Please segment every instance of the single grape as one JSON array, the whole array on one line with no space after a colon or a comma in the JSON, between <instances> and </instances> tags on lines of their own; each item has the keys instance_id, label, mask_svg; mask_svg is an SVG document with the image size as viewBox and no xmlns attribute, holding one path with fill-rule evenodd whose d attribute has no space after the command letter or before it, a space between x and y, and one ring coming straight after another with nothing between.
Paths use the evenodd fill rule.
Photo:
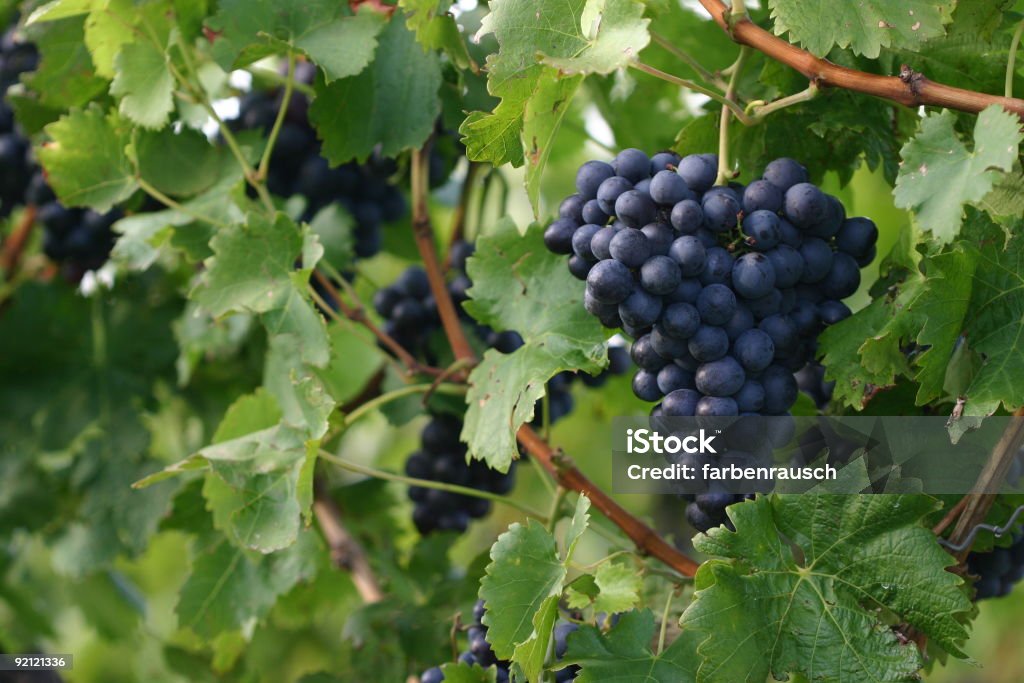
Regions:
<instances>
[{"instance_id":1,"label":"single grape","mask_svg":"<svg viewBox=\"0 0 1024 683\"><path fill-rule=\"evenodd\" d=\"M548 225L545 231L543 237L545 245L552 253L567 255L573 253L573 247L572 243L573 235L577 229L578 225L575 221L567 218L562 218Z\"/></svg>"},{"instance_id":2,"label":"single grape","mask_svg":"<svg viewBox=\"0 0 1024 683\"><path fill-rule=\"evenodd\" d=\"M758 329L750 329L739 336L733 344L732 353L746 371L751 374L756 374L762 371L770 365L775 355L775 347L772 339L765 331Z\"/></svg>"},{"instance_id":3,"label":"single grape","mask_svg":"<svg viewBox=\"0 0 1024 683\"><path fill-rule=\"evenodd\" d=\"M633 292L634 286L633 276L628 268L618 261L611 259L597 262L587 275L587 291L598 301L605 304L618 304L625 300Z\"/></svg>"},{"instance_id":4,"label":"single grape","mask_svg":"<svg viewBox=\"0 0 1024 683\"><path fill-rule=\"evenodd\" d=\"M626 228L617 232L610 242L609 247L609 252L612 258L620 262L629 268L640 268L650 256L650 246L647 236L638 229Z\"/></svg>"},{"instance_id":5,"label":"single grape","mask_svg":"<svg viewBox=\"0 0 1024 683\"><path fill-rule=\"evenodd\" d=\"M695 375L696 388L705 395L720 397L729 397L738 392L746 380L746 376L740 364L732 356L727 356L715 361L702 364L698 369Z\"/></svg>"},{"instance_id":6,"label":"single grape","mask_svg":"<svg viewBox=\"0 0 1024 683\"><path fill-rule=\"evenodd\" d=\"M809 177L806 169L793 159L783 157L770 162L766 167L762 177L784 193L795 185L808 182Z\"/></svg>"},{"instance_id":7,"label":"single grape","mask_svg":"<svg viewBox=\"0 0 1024 683\"><path fill-rule=\"evenodd\" d=\"M677 172L691 190L695 192L705 192L713 186L717 176L717 158L713 163L710 158L704 155L688 155L680 160L677 166Z\"/></svg>"},{"instance_id":8,"label":"single grape","mask_svg":"<svg viewBox=\"0 0 1024 683\"><path fill-rule=\"evenodd\" d=\"M709 193L704 196L701 207L704 214L704 227L715 233L723 233L734 229L738 224L741 207L738 201L732 195L725 192L721 192L713 194Z\"/></svg>"},{"instance_id":9,"label":"single grape","mask_svg":"<svg viewBox=\"0 0 1024 683\"><path fill-rule=\"evenodd\" d=\"M632 228L640 228L654 220L657 214L657 208L650 196L638 190L634 189L622 193L615 201L614 212L623 223Z\"/></svg>"},{"instance_id":10,"label":"single grape","mask_svg":"<svg viewBox=\"0 0 1024 683\"><path fill-rule=\"evenodd\" d=\"M776 272L771 262L765 255L758 253L748 253L737 259L732 269L732 283L736 292L747 299L758 299L770 294L776 283Z\"/></svg>"},{"instance_id":11,"label":"single grape","mask_svg":"<svg viewBox=\"0 0 1024 683\"><path fill-rule=\"evenodd\" d=\"M674 229L680 233L686 235L694 235L704 225L704 214L699 203L693 199L684 199L673 206L670 215L670 221Z\"/></svg>"},{"instance_id":12,"label":"single grape","mask_svg":"<svg viewBox=\"0 0 1024 683\"><path fill-rule=\"evenodd\" d=\"M814 185L805 182L794 185L786 191L784 209L786 217L793 225L802 230L813 232L814 229L828 220L831 208L827 196Z\"/></svg>"},{"instance_id":13,"label":"single grape","mask_svg":"<svg viewBox=\"0 0 1024 683\"><path fill-rule=\"evenodd\" d=\"M746 187L743 193L742 204L744 212L748 215L756 211L765 210L776 214L782 210L783 202L783 194L780 189L767 180L756 180Z\"/></svg>"},{"instance_id":14,"label":"single grape","mask_svg":"<svg viewBox=\"0 0 1024 683\"><path fill-rule=\"evenodd\" d=\"M663 170L652 176L650 184L650 196L658 205L671 206L688 199L693 200L696 196L689 188L684 180L675 172L668 170Z\"/></svg>"},{"instance_id":15,"label":"single grape","mask_svg":"<svg viewBox=\"0 0 1024 683\"><path fill-rule=\"evenodd\" d=\"M681 281L680 269L675 262L667 256L655 255L644 262L640 270L640 283L648 292L658 295L667 295L674 291Z\"/></svg>"},{"instance_id":16,"label":"single grape","mask_svg":"<svg viewBox=\"0 0 1024 683\"><path fill-rule=\"evenodd\" d=\"M674 240L669 250L669 256L678 264L681 276L685 278L697 276L704 271L707 261L707 250L696 237L685 235Z\"/></svg>"},{"instance_id":17,"label":"single grape","mask_svg":"<svg viewBox=\"0 0 1024 683\"><path fill-rule=\"evenodd\" d=\"M702 325L689 340L688 349L693 358L699 362L705 363L720 359L729 351L729 340L725 331L719 327Z\"/></svg>"},{"instance_id":18,"label":"single grape","mask_svg":"<svg viewBox=\"0 0 1024 683\"><path fill-rule=\"evenodd\" d=\"M650 160L644 152L638 149L632 148L621 150L612 163L612 167L617 175L622 176L634 184L650 176L651 164Z\"/></svg>"},{"instance_id":19,"label":"single grape","mask_svg":"<svg viewBox=\"0 0 1024 683\"><path fill-rule=\"evenodd\" d=\"M594 199L597 195L598 189L603 182L615 175L615 171L611 165L605 162L599 161L588 161L581 166L577 173L576 180L577 193L586 200Z\"/></svg>"},{"instance_id":20,"label":"single grape","mask_svg":"<svg viewBox=\"0 0 1024 683\"><path fill-rule=\"evenodd\" d=\"M696 306L703 323L707 325L720 326L729 322L736 310L737 302L735 295L729 287L721 284L711 284L704 288L699 295Z\"/></svg>"},{"instance_id":21,"label":"single grape","mask_svg":"<svg viewBox=\"0 0 1024 683\"><path fill-rule=\"evenodd\" d=\"M615 214L615 204L620 195L633 188L633 184L625 178L618 176L612 176L603 181L598 188L596 196L599 207L601 211L610 216Z\"/></svg>"},{"instance_id":22,"label":"single grape","mask_svg":"<svg viewBox=\"0 0 1024 683\"><path fill-rule=\"evenodd\" d=\"M662 303L660 298L645 291L641 288L636 288L629 297L619 304L619 315L623 322L635 328L645 328L654 324L661 312Z\"/></svg>"},{"instance_id":23,"label":"single grape","mask_svg":"<svg viewBox=\"0 0 1024 683\"><path fill-rule=\"evenodd\" d=\"M769 211L763 210L757 210L744 217L742 224L742 231L747 237L747 243L755 250L765 252L779 244L781 237L779 227L779 219L777 215Z\"/></svg>"}]
</instances>

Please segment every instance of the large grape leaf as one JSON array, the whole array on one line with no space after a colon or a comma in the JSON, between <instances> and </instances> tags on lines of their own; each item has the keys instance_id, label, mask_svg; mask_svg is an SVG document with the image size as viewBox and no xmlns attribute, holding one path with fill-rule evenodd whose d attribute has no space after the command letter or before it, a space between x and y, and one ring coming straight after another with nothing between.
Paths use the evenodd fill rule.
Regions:
<instances>
[{"instance_id":1,"label":"large grape leaf","mask_svg":"<svg viewBox=\"0 0 1024 683\"><path fill-rule=\"evenodd\" d=\"M369 8L352 16L345 3L328 0L224 0L218 4L218 13L207 23L217 35L213 50L216 60L226 70L241 67L272 54L283 54L291 49L301 51L322 68L328 81L358 74L369 64L377 44L376 38L384 24L383 16Z\"/></svg>"},{"instance_id":2,"label":"large grape leaf","mask_svg":"<svg viewBox=\"0 0 1024 683\"><path fill-rule=\"evenodd\" d=\"M420 146L432 132L440 107L438 92L442 80L439 60L436 53L424 51L402 21L395 20L388 23L379 37L379 44L374 61L359 74L327 83L318 78L316 85L317 97L310 106L309 117L323 143L323 153L334 165L356 158L364 159L379 146L380 154L394 156L406 149Z\"/></svg>"},{"instance_id":3,"label":"large grape leaf","mask_svg":"<svg viewBox=\"0 0 1024 683\"><path fill-rule=\"evenodd\" d=\"M462 438L468 445L472 457L484 460L493 468L507 470L516 452L515 431L534 416L534 403L544 395L544 383L561 370L574 369L595 372L605 364L604 334L598 322L581 307L583 285L567 272L563 259L547 251L543 244L542 229L534 224L522 238L513 227L507 225L501 233L479 239L475 256L468 261L468 272L474 283L465 307L476 320L499 330L516 330L523 338L526 344L508 355L490 349L471 374Z\"/></svg>"},{"instance_id":4,"label":"large grape leaf","mask_svg":"<svg viewBox=\"0 0 1024 683\"><path fill-rule=\"evenodd\" d=\"M955 0L911 0L895 3L884 0L861 0L857 2L829 2L825 0L768 0L774 20L774 30L779 35L788 34L791 41L796 42L818 56L825 56L833 47L850 48L855 52L873 58L878 56L882 47L897 45L911 47L931 38L943 35L955 5Z\"/></svg>"},{"instance_id":5,"label":"large grape leaf","mask_svg":"<svg viewBox=\"0 0 1024 683\"><path fill-rule=\"evenodd\" d=\"M934 534L921 521L937 507L933 498L917 495L842 496L838 495L766 496L728 508L736 532L720 527L695 540L696 549L718 558L705 562L697 572L695 600L682 616L682 627L701 634L699 680L707 683L764 680L770 675L780 680L798 672L812 680L846 683L870 681L915 681L922 661L915 644L898 638L879 611L886 610L931 638L932 642L959 657L958 643L968 635L960 619L972 609L959 577L946 570L956 561L937 544Z\"/></svg>"},{"instance_id":6,"label":"large grape leaf","mask_svg":"<svg viewBox=\"0 0 1024 683\"><path fill-rule=\"evenodd\" d=\"M577 665L582 667L576 678L577 683L602 683L606 681L621 683L646 683L652 681L671 681L675 683L696 683L698 660L696 653L695 631L685 630L661 652L655 653L652 649L656 626L654 616L649 610L637 611L633 610L620 615L617 622L607 634L592 626L584 625L567 637L568 652L558 664Z\"/></svg>"},{"instance_id":7,"label":"large grape leaf","mask_svg":"<svg viewBox=\"0 0 1024 683\"><path fill-rule=\"evenodd\" d=\"M36 45L40 53L40 64L37 70L24 76L25 83L36 94L43 105L57 109L82 106L103 94L109 84L97 75L85 43L84 16L73 16L31 27L27 35Z\"/></svg>"},{"instance_id":8,"label":"large grape leaf","mask_svg":"<svg viewBox=\"0 0 1024 683\"><path fill-rule=\"evenodd\" d=\"M472 113L460 128L470 159L500 163L527 164L527 188L534 210L538 209L539 181L554 136L580 80L560 78L561 74L609 73L628 64L648 43L647 20L643 18L643 6L634 0L545 0L533 3L500 0L490 4L490 12L483 22L479 35L494 34L500 46L498 54L488 60L488 92L502 100L492 113Z\"/></svg>"},{"instance_id":9,"label":"large grape leaf","mask_svg":"<svg viewBox=\"0 0 1024 683\"><path fill-rule=\"evenodd\" d=\"M72 111L45 128L51 140L39 149L38 156L46 172L49 183L63 203L70 206L87 206L101 212L107 211L116 203L129 197L138 187L132 166L126 154L130 138L130 127L114 112L105 115L98 105L92 104L88 109Z\"/></svg>"},{"instance_id":10,"label":"large grape leaf","mask_svg":"<svg viewBox=\"0 0 1024 683\"><path fill-rule=\"evenodd\" d=\"M542 666L557 613L557 605L575 547L588 522L589 499L580 495L560 553L556 540L544 526L531 519L526 524L514 523L496 541L489 552L491 558L480 586L480 596L485 604L484 624L488 626L488 641L499 658L530 663L539 652Z\"/></svg>"},{"instance_id":11,"label":"large grape leaf","mask_svg":"<svg viewBox=\"0 0 1024 683\"><path fill-rule=\"evenodd\" d=\"M299 537L299 541L289 549L267 556L240 549L223 540L216 543L213 547L200 549L193 562L191 573L181 589L176 611L180 625L190 629L199 635L208 638L230 630L238 630L265 616L278 599L298 582L311 579L317 570L316 559L322 551L322 546L315 532L307 531Z\"/></svg>"},{"instance_id":12,"label":"large grape leaf","mask_svg":"<svg viewBox=\"0 0 1024 683\"><path fill-rule=\"evenodd\" d=\"M947 243L955 238L963 221L965 204L980 202L993 188L1004 172L1011 171L1018 154L1018 146L1022 138L1019 119L994 104L979 115L974 128L974 149L970 152L957 136L954 129L955 115L948 111L926 117L921 123L920 132L900 150L903 161L894 193L897 206L913 209L922 228L931 232L938 242Z\"/></svg>"}]
</instances>

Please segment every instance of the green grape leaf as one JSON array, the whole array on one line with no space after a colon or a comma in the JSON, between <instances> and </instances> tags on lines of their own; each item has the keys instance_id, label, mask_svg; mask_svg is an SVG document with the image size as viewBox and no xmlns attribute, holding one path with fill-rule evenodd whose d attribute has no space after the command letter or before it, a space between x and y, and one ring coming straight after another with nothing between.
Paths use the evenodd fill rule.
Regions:
<instances>
[{"instance_id":1,"label":"green grape leaf","mask_svg":"<svg viewBox=\"0 0 1024 683\"><path fill-rule=\"evenodd\" d=\"M263 555L240 549L222 540L210 549L202 549L194 560L191 572L181 589L176 611L180 624L207 639L226 631L239 630L267 615L277 599L301 581L309 581L316 573L316 558L322 551L322 546L314 531L302 533L297 543L285 550L271 555Z\"/></svg>"},{"instance_id":2,"label":"green grape leaf","mask_svg":"<svg viewBox=\"0 0 1024 683\"><path fill-rule=\"evenodd\" d=\"M544 669L545 663L551 644L553 630L558 617L559 595L551 595L542 602L532 617L532 633L525 641L516 645L511 660L520 667L528 681L537 681Z\"/></svg>"},{"instance_id":3,"label":"green grape leaf","mask_svg":"<svg viewBox=\"0 0 1024 683\"><path fill-rule=\"evenodd\" d=\"M85 43L84 20L83 16L74 16L31 27L27 36L35 43L40 55L40 63L37 70L24 76L23 80L28 88L37 95L42 105L59 110L82 106L102 95L108 88L108 82L97 75Z\"/></svg>"},{"instance_id":4,"label":"green grape leaf","mask_svg":"<svg viewBox=\"0 0 1024 683\"><path fill-rule=\"evenodd\" d=\"M167 66L167 54L147 40L124 45L115 59L116 75L111 84L111 94L120 99L119 111L126 117L144 128L159 129L166 125L174 108L173 96L174 80Z\"/></svg>"},{"instance_id":5,"label":"green grape leaf","mask_svg":"<svg viewBox=\"0 0 1024 683\"><path fill-rule=\"evenodd\" d=\"M51 139L38 150L39 159L47 174L48 181L62 203L71 206L87 206L101 212L107 211L115 204L129 197L138 187L131 164L126 154L130 138L130 128L115 112L106 114L94 103L88 109L72 111L46 127L46 131Z\"/></svg>"},{"instance_id":6,"label":"green grape leaf","mask_svg":"<svg viewBox=\"0 0 1024 683\"><path fill-rule=\"evenodd\" d=\"M968 635L961 619L972 609L959 577L946 570L955 562L937 543L934 535L921 521L937 507L933 498L917 495L842 496L838 495L765 496L727 509L737 531L719 527L696 539L697 550L717 558L704 563L697 572L695 598L682 617L682 627L701 635L699 679L709 683L744 680L782 679L794 674L840 683L859 681L914 681L923 662L915 644L900 640L879 613L885 609L930 637L935 644L962 658L957 643ZM802 551L800 559L794 553L794 546Z\"/></svg>"},{"instance_id":7,"label":"green grape leaf","mask_svg":"<svg viewBox=\"0 0 1024 683\"><path fill-rule=\"evenodd\" d=\"M104 2L93 2L84 26L85 34L84 39L97 74L107 79L113 79L117 74L115 67L115 60L122 47L133 43L139 35L136 31L136 25L143 12L150 16L150 7L138 7L130 0L108 0ZM158 6L165 11L168 9L163 2L151 4L154 8Z\"/></svg>"},{"instance_id":8,"label":"green grape leaf","mask_svg":"<svg viewBox=\"0 0 1024 683\"><path fill-rule=\"evenodd\" d=\"M595 582L599 590L594 606L595 611L611 614L628 611L638 603L642 586L641 576L635 569L623 564L613 563L605 563L600 566L594 574Z\"/></svg>"},{"instance_id":9,"label":"green grape leaf","mask_svg":"<svg viewBox=\"0 0 1024 683\"><path fill-rule=\"evenodd\" d=\"M488 628L488 641L500 659L512 658L517 646L530 640L534 633L533 618L552 597L556 607L568 571L559 556L555 539L542 525L531 519L526 525L515 523L495 541L490 553L491 561L481 582L480 597L484 600L486 609L484 623Z\"/></svg>"},{"instance_id":10,"label":"green grape leaf","mask_svg":"<svg viewBox=\"0 0 1024 683\"><path fill-rule=\"evenodd\" d=\"M243 311L262 313L278 310L297 303L292 296L300 290L302 271L296 271L296 261L311 249L319 249L315 238L308 229L300 229L286 214L278 213L272 222L261 213L250 213L247 222L232 225L219 231L211 243L215 256L207 261L207 269L204 280L192 294L193 298L218 317L232 311ZM313 260L303 259L303 266L310 269L319 256L318 252Z\"/></svg>"},{"instance_id":11,"label":"green grape leaf","mask_svg":"<svg viewBox=\"0 0 1024 683\"><path fill-rule=\"evenodd\" d=\"M575 679L578 683L601 683L608 681L627 683L643 683L651 681L671 681L675 683L697 683L696 669L699 661L695 654L696 642L692 631L685 630L660 653L654 653L651 645L656 637L655 616L648 610L627 612L621 615L616 623L607 634L590 625L584 625L567 637L568 650L560 665L576 664L582 668Z\"/></svg>"},{"instance_id":12,"label":"green grape leaf","mask_svg":"<svg viewBox=\"0 0 1024 683\"><path fill-rule=\"evenodd\" d=\"M865 0L853 3L831 3L824 0L769 0L776 35L788 34L791 41L799 43L811 52L822 57L828 54L833 47L850 48L856 53L871 58L877 57L882 47L897 45L911 47L945 33L945 26L950 20L956 0L909 0L899 3L891 3L884 0ZM829 21L821 21L825 15Z\"/></svg>"},{"instance_id":13,"label":"green grape leaf","mask_svg":"<svg viewBox=\"0 0 1024 683\"><path fill-rule=\"evenodd\" d=\"M938 400L967 399L966 415L985 416L1002 406L1010 411L1024 404L1024 393L1014 378L1023 371L1024 325L1020 312L1024 310L1024 269L1024 250L1018 237L1006 242L1001 228L980 212L970 208L961 239L924 259L922 267L926 277L914 274L850 318L826 330L820 339L828 378L837 380L834 399L861 409L875 388L892 386L899 375L911 377L919 384L916 402L921 405ZM953 371L966 371L956 383L963 396L949 395L953 385L948 385L951 362L964 342L982 362L954 366ZM902 349L911 341L923 350L910 363Z\"/></svg>"},{"instance_id":14,"label":"green grape leaf","mask_svg":"<svg viewBox=\"0 0 1024 683\"><path fill-rule=\"evenodd\" d=\"M492 666L485 669L478 664L469 665L461 662L458 663L450 663L444 664L441 668L444 675L444 681L447 683L495 683L497 668Z\"/></svg>"},{"instance_id":15,"label":"green grape leaf","mask_svg":"<svg viewBox=\"0 0 1024 683\"><path fill-rule=\"evenodd\" d=\"M92 0L52 0L33 9L26 22L26 26L86 14L91 10Z\"/></svg>"},{"instance_id":16,"label":"green grape leaf","mask_svg":"<svg viewBox=\"0 0 1024 683\"><path fill-rule=\"evenodd\" d=\"M825 330L819 339L823 364L827 369L828 379L836 381L832 399L838 403L862 409L876 389L893 386L897 377L912 374L910 364L902 350L908 340L912 339L921 328L922 321L918 312L911 305L920 290L920 279L916 278L900 286L895 296L888 294L875 300L849 318Z\"/></svg>"},{"instance_id":17,"label":"green grape leaf","mask_svg":"<svg viewBox=\"0 0 1024 683\"><path fill-rule=\"evenodd\" d=\"M399 7L406 12L406 17L408 28L416 33L417 41L427 50L444 50L456 66L461 69L468 69L473 63L469 51L453 15L449 11L453 3L449 0L399 0Z\"/></svg>"},{"instance_id":18,"label":"green grape leaf","mask_svg":"<svg viewBox=\"0 0 1024 683\"><path fill-rule=\"evenodd\" d=\"M522 238L507 224L502 232L479 240L475 254L466 266L474 285L469 291L470 300L464 306L477 321L499 330L514 329L522 335L525 345L508 355L490 349L471 374L466 416L462 436L474 458L485 460L492 467L506 471L515 455L515 432L534 416L534 403L543 396L545 382L561 370L580 369L593 373L605 364L604 334L598 323L581 306L582 284L568 273L563 260L544 249L541 227L533 225Z\"/></svg>"},{"instance_id":19,"label":"green grape leaf","mask_svg":"<svg viewBox=\"0 0 1024 683\"><path fill-rule=\"evenodd\" d=\"M212 145L202 133L191 129L183 129L177 133L170 129L165 129L159 132L143 132L137 137L135 150L138 160L139 172L142 178L162 193L175 197L191 197L207 190L224 177L231 176L241 179L240 172L236 172L237 162L223 148Z\"/></svg>"},{"instance_id":20,"label":"green grape leaf","mask_svg":"<svg viewBox=\"0 0 1024 683\"><path fill-rule=\"evenodd\" d=\"M948 111L926 117L917 135L903 147L901 154L903 161L894 192L897 207L912 208L921 227L930 232L939 243L947 243L955 238L963 221L965 204L979 202L990 192L1003 171L1010 171L1018 154L1018 145L1022 138L1018 118L994 104L979 115L974 128L974 149L970 152L958 138L954 129L955 115Z\"/></svg>"},{"instance_id":21,"label":"green grape leaf","mask_svg":"<svg viewBox=\"0 0 1024 683\"><path fill-rule=\"evenodd\" d=\"M376 37L385 23L383 17L369 8L352 16L344 3L321 0L224 0L218 4L218 13L208 21L208 27L218 35L213 48L214 58L226 70L242 67L269 55L286 53L291 49L301 50L323 69L328 80L356 75L370 62L376 47Z\"/></svg>"},{"instance_id":22,"label":"green grape leaf","mask_svg":"<svg viewBox=\"0 0 1024 683\"><path fill-rule=\"evenodd\" d=\"M357 76L339 79L329 84L318 79L316 84L317 96L310 107L310 119L323 143L323 152L333 165L356 159L366 159L379 143L382 156L394 156L406 149L420 146L432 132L440 107L438 92L441 82L440 65L436 54L424 52L402 21L391 21L379 36L380 44L373 62Z\"/></svg>"},{"instance_id":23,"label":"green grape leaf","mask_svg":"<svg viewBox=\"0 0 1024 683\"><path fill-rule=\"evenodd\" d=\"M500 46L497 56L488 59L488 92L502 100L492 113L473 113L460 128L470 159L498 164L528 162L527 189L536 214L539 201L539 179L549 154L553 138L581 79L559 78L562 73L585 74L593 73L606 74L627 65L648 43L647 20L643 18L643 5L633 0L572 0L564 2L519 3L505 0L489 4L490 12L484 19L478 36L494 34Z\"/></svg>"}]
</instances>

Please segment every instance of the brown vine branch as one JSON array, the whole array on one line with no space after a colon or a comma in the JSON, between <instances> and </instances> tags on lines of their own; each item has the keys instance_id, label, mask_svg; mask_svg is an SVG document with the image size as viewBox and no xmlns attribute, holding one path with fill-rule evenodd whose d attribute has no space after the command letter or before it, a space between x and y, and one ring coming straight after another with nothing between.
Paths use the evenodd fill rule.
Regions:
<instances>
[{"instance_id":1,"label":"brown vine branch","mask_svg":"<svg viewBox=\"0 0 1024 683\"><path fill-rule=\"evenodd\" d=\"M962 544L974 527L983 522L998 494L986 492L996 490L1004 479L1024 439L1024 406L1014 412L1010 422L994 449L992 454L978 478L970 494L965 497L966 503L949 540L953 544ZM958 553L959 562L963 562L970 551L970 546Z\"/></svg>"},{"instance_id":2,"label":"brown vine branch","mask_svg":"<svg viewBox=\"0 0 1024 683\"><path fill-rule=\"evenodd\" d=\"M471 362L475 360L475 354L466 337L448 290L438 258L436 250L427 199L429 188L429 152L431 141L429 139L422 150L413 150L411 168L411 188L413 197L412 222L415 241L426 271L432 292L445 333L456 360Z\"/></svg>"},{"instance_id":3,"label":"brown vine branch","mask_svg":"<svg viewBox=\"0 0 1024 683\"><path fill-rule=\"evenodd\" d=\"M623 531L643 553L657 558L684 576L693 577L699 565L662 538L659 534L623 508L577 469L565 455L555 451L529 425L524 425L518 430L517 438L519 442L562 487L587 495L592 505Z\"/></svg>"},{"instance_id":4,"label":"brown vine branch","mask_svg":"<svg viewBox=\"0 0 1024 683\"><path fill-rule=\"evenodd\" d=\"M961 89L932 81L904 65L899 76L881 76L843 67L820 58L766 31L745 17L730 21L730 9L720 0L698 0L715 21L725 31L738 43L755 49L774 59L795 69L820 87L836 87L863 93L890 100L909 107L938 106L968 112L976 113L993 104L997 104L1024 119L1024 100Z\"/></svg>"},{"instance_id":5,"label":"brown vine branch","mask_svg":"<svg viewBox=\"0 0 1024 683\"><path fill-rule=\"evenodd\" d=\"M313 275L337 305L342 314L349 320L365 327L380 341L383 346L393 354L406 369L409 374L426 374L435 376L441 373L440 369L435 368L421 364L398 342L374 323L366 313L364 306L359 301L353 306L343 299L335 286L327 276L316 269Z\"/></svg>"},{"instance_id":6,"label":"brown vine branch","mask_svg":"<svg viewBox=\"0 0 1024 683\"><path fill-rule=\"evenodd\" d=\"M27 205L24 210L19 221L3 244L3 248L0 252L0 269L9 277L17 267L34 226L37 210L34 205Z\"/></svg>"},{"instance_id":7,"label":"brown vine branch","mask_svg":"<svg viewBox=\"0 0 1024 683\"><path fill-rule=\"evenodd\" d=\"M313 510L324 538L327 543L332 561L338 568L349 573L356 588L364 602L368 604L378 602L384 598L384 594L362 547L346 528L343 523L341 510L318 482L315 491Z\"/></svg>"}]
</instances>

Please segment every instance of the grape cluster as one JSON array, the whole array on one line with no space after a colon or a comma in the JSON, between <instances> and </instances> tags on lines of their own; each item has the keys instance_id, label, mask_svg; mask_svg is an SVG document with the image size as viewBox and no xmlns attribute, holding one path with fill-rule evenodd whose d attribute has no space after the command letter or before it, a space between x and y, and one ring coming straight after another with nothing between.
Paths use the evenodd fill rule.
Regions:
<instances>
[{"instance_id":1,"label":"grape cluster","mask_svg":"<svg viewBox=\"0 0 1024 683\"><path fill-rule=\"evenodd\" d=\"M303 220L310 220L323 208L334 202L340 203L354 219L354 253L363 259L372 256L380 250L382 237L381 226L404 217L407 207L404 197L396 185L389 180L398 171L395 161L375 154L363 165L352 162L332 168L320 153L320 144L308 119L308 97L296 91L291 98L271 157L266 185L271 193L286 198L299 195L305 198L306 203ZM228 123L233 130L261 130L266 136L272 128L281 104L282 92L253 90L241 99L238 117ZM312 81L315 71L312 64L301 62L297 67L296 79L307 83Z\"/></svg>"},{"instance_id":2,"label":"grape cluster","mask_svg":"<svg viewBox=\"0 0 1024 683\"><path fill-rule=\"evenodd\" d=\"M21 204L33 171L30 142L16 126L13 111L4 98L0 96L0 216L7 217L15 206ZM6 93L9 87L17 83L21 74L35 69L39 59L37 50L33 44L16 40L16 26L11 26L0 38L0 93Z\"/></svg>"},{"instance_id":3,"label":"grape cluster","mask_svg":"<svg viewBox=\"0 0 1024 683\"><path fill-rule=\"evenodd\" d=\"M459 438L462 428L462 419L448 414L434 414L422 431L420 437L420 449L408 457L405 466L406 475L415 478L448 483L500 494L507 494L514 485L514 466L506 473L491 469L483 462L478 460L466 461L467 447ZM407 494L414 504L412 519L418 531L424 535L437 531L449 531L464 532L472 519L482 518L491 510L491 500L419 486L410 486Z\"/></svg>"},{"instance_id":4,"label":"grape cluster","mask_svg":"<svg viewBox=\"0 0 1024 683\"><path fill-rule=\"evenodd\" d=\"M486 668L496 666L496 683L507 683L510 679L510 662L502 660L498 660L486 638L487 628L482 622L485 611L483 601L478 601L474 607L474 621L467 630L469 649L458 656L458 661L470 666L477 665ZM556 660L564 657L567 650L567 636L579 628L576 624L560 620L555 626L553 634ZM431 667L420 676L420 683L440 683L446 679L440 667ZM577 666L569 666L555 673L555 683L567 683L575 679L579 669Z\"/></svg>"},{"instance_id":5,"label":"grape cluster","mask_svg":"<svg viewBox=\"0 0 1024 683\"><path fill-rule=\"evenodd\" d=\"M378 290L373 299L374 308L384 319L383 330L413 355L430 363L438 362L430 339L442 326L426 273L421 266L409 266L393 283ZM514 483L514 466L505 474L490 470L480 461L465 465L466 447L458 441L462 423L458 418L446 415L433 417L421 433L421 450L409 457L405 470L412 477L461 485L497 493L508 493ZM470 520L486 515L491 508L488 501L421 487L411 487L408 494L415 504L412 520L423 535L436 530L464 531ZM450 249L450 269L453 276L447 286L461 321L482 345L507 354L523 346L523 339L516 331L508 330L499 332L472 320L461 305L467 298L472 283L466 272L466 262L474 250L474 244L458 240ZM548 415L551 425L566 416L573 410L572 384L578 377L587 386L598 387L612 375L624 374L630 367L628 353L622 347L611 347L609 351L609 367L597 376L579 375L566 371L557 374L547 382ZM533 425L539 426L543 420L542 404L535 406Z\"/></svg>"},{"instance_id":6,"label":"grape cluster","mask_svg":"<svg viewBox=\"0 0 1024 683\"><path fill-rule=\"evenodd\" d=\"M868 218L847 218L841 202L810 183L806 169L793 159L781 158L768 163L762 178L745 185L716 186L717 155L660 153L650 157L636 148L621 151L612 162L590 161L582 165L576 177L576 192L561 203L558 217L544 232L545 245L554 253L568 255L570 272L587 283L583 306L607 328L619 328L634 339L630 355L639 369L633 379L633 392L644 401L660 402L651 415L668 417L760 415L785 416L797 398L798 386L793 374L814 359L820 332L852 314L842 301L858 290L861 269L875 258L878 230ZM691 523L701 531L726 521L723 508L741 497L725 491L712 490L697 496L686 512ZM757 459L771 456L770 447L749 455Z\"/></svg>"},{"instance_id":7,"label":"grape cluster","mask_svg":"<svg viewBox=\"0 0 1024 683\"><path fill-rule=\"evenodd\" d=\"M978 577L975 587L977 600L1006 596L1011 592L1014 586L1024 578L1024 533L1015 536L1012 544L1008 547L997 547L987 553L973 552L967 556L967 566L969 573Z\"/></svg>"}]
</instances>

